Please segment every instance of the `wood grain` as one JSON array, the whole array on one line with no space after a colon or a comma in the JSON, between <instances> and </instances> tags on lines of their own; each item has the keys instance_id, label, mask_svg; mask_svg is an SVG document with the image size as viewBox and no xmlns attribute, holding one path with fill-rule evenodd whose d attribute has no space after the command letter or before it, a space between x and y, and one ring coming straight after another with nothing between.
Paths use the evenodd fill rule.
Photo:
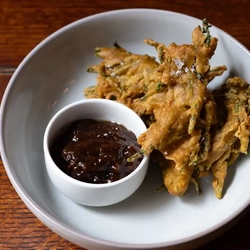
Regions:
<instances>
[{"instance_id":1,"label":"wood grain","mask_svg":"<svg viewBox=\"0 0 250 250\"><path fill-rule=\"evenodd\" d=\"M7 66L17 66L26 55L40 42L49 35L61 27L86 16L110 10L129 8L154 8L174 11L186 14L202 19L206 17L209 22L221 28L235 37L247 47L250 48L250 39L246 39L247 34L250 34L250 25L247 25L246 11L249 7L249 3L247 0L215 1L186 1L182 0L170 1L144 1L140 0L134 1L105 1L93 0L89 1L67 0L38 0L34 1L24 0L17 1L1 0L0 3L0 18L0 44L1 48L0 65ZM159 28L164 29L164 27Z\"/></svg>"},{"instance_id":2,"label":"wood grain","mask_svg":"<svg viewBox=\"0 0 250 250\"><path fill-rule=\"evenodd\" d=\"M0 161L0 177L1 181L0 188L0 226L0 250L9 249L76 249L82 249L73 245L56 234L54 234L45 226L37 219L34 216L27 208L21 200L10 183L3 167L2 161Z\"/></svg>"},{"instance_id":3,"label":"wood grain","mask_svg":"<svg viewBox=\"0 0 250 250\"><path fill-rule=\"evenodd\" d=\"M209 22L224 30L241 42L245 46L250 50L250 21L249 17L250 1L246 0L232 0L224 1L212 0L208 1L204 0L198 0L188 1L180 0L172 1L160 0L156 1L152 0L145 1L141 0L136 1L132 0L120 1L115 0L105 1L93 0L89 1L79 0L38 0L34 1L24 0L0 0L0 100L11 76L15 69L27 54L41 41L55 31L64 26L72 22L84 17L110 10L130 8L152 8L168 10L182 13L196 17L200 19L207 18ZM75 250L81 248L63 239L45 226L29 211L16 193L9 180L5 171L2 161L0 161L0 250L17 249L70 249ZM250 249L250 213L247 209L245 216L230 230L215 240L204 246L199 248L199 250L212 249ZM160 27L164 31L164 27Z\"/></svg>"},{"instance_id":4,"label":"wood grain","mask_svg":"<svg viewBox=\"0 0 250 250\"><path fill-rule=\"evenodd\" d=\"M6 70L1 69L0 67L0 99L1 101L3 96L3 95L9 81L11 77L11 74L6 74ZM1 71L2 70L2 73Z\"/></svg>"}]
</instances>

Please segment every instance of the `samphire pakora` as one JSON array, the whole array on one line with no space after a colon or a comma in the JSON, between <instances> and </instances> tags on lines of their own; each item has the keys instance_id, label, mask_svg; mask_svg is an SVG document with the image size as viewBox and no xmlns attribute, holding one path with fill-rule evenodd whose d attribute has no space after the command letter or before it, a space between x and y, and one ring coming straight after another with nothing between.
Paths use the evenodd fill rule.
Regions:
<instances>
[{"instance_id":1,"label":"samphire pakora","mask_svg":"<svg viewBox=\"0 0 250 250\"><path fill-rule=\"evenodd\" d=\"M115 43L113 48L102 47L95 50L96 55L103 60L97 65L92 66L87 70L98 74L96 85L85 89L85 97L90 98L103 98L112 100L122 103L135 111L144 121L149 129L139 136L138 141L142 149L138 154L128 160L132 160L142 154L152 154L152 159L158 162L162 172L164 184L170 194L177 196L183 196L192 181L200 193L199 178L209 173L213 175L212 185L217 198L221 199L223 195L223 188L228 166L236 160L240 153L247 153L250 131L250 122L249 118L250 108L249 96L250 90L249 84L239 77L230 78L218 89L211 92L208 88L209 83L216 77L222 75L227 68L223 65L211 68L210 61L217 47L218 39L211 36L209 28L212 26L204 19L202 25L195 28L192 33L192 44L185 44L179 45L172 43L168 46L150 39L145 39L145 43L156 48L158 55L158 60L152 56L135 54L129 52Z\"/></svg>"}]
</instances>

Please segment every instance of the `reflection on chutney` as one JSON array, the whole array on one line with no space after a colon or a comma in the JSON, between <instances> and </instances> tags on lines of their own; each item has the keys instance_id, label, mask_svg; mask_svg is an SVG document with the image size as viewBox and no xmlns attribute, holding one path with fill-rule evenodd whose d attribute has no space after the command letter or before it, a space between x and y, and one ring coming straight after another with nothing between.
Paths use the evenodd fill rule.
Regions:
<instances>
[{"instance_id":1,"label":"reflection on chutney","mask_svg":"<svg viewBox=\"0 0 250 250\"><path fill-rule=\"evenodd\" d=\"M140 163L142 158L137 159L132 162L128 162L127 159L131 156L140 151L140 146L134 133L128 130L122 125L114 122L106 121L97 121L90 119L83 119L85 120L76 121L60 133L52 145L51 152L52 157L57 166L68 175L78 180L89 183L107 183L116 181L123 178L133 172Z\"/></svg>"}]
</instances>

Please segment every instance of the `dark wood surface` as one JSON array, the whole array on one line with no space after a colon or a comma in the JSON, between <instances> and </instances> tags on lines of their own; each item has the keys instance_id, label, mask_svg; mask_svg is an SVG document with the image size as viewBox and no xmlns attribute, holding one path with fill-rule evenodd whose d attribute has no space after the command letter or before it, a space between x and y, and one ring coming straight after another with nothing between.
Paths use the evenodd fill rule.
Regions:
<instances>
[{"instance_id":1,"label":"dark wood surface","mask_svg":"<svg viewBox=\"0 0 250 250\"><path fill-rule=\"evenodd\" d=\"M127 1L111 0L104 1L96 0L32 0L0 0L0 100L12 74L21 61L39 42L58 29L74 21L87 16L98 13L111 10L129 8L154 8L167 10L184 13L201 19L206 18L211 23L229 33L250 50L250 1L246 0L191 0L193 1L179 0L172 1L164 0L125 0ZM13 188L7 176L2 162L0 160L0 249L73 249L81 249L57 235L41 223L26 207ZM241 220L228 231L218 238L199 248L199 250L212 249L250 249L250 212L247 212Z\"/></svg>"}]
</instances>

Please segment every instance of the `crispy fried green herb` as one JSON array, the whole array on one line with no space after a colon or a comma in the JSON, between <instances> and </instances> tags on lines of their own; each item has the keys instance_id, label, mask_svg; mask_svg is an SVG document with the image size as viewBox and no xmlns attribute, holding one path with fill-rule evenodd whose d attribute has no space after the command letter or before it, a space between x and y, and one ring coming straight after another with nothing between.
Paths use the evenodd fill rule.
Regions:
<instances>
[{"instance_id":1,"label":"crispy fried green herb","mask_svg":"<svg viewBox=\"0 0 250 250\"><path fill-rule=\"evenodd\" d=\"M192 97L193 95L193 80L191 77L189 80L189 92Z\"/></svg>"},{"instance_id":2,"label":"crispy fried green herb","mask_svg":"<svg viewBox=\"0 0 250 250\"><path fill-rule=\"evenodd\" d=\"M155 117L156 116L152 115L149 117L150 121L156 121Z\"/></svg>"},{"instance_id":3,"label":"crispy fried green herb","mask_svg":"<svg viewBox=\"0 0 250 250\"><path fill-rule=\"evenodd\" d=\"M209 24L206 19L203 19L202 24L202 30L203 34L207 37L205 37L205 41L204 41L206 45L209 45L211 40L211 36L209 28L213 26Z\"/></svg>"},{"instance_id":4,"label":"crispy fried green herb","mask_svg":"<svg viewBox=\"0 0 250 250\"><path fill-rule=\"evenodd\" d=\"M160 46L159 49L158 53L159 55L159 59L160 63L163 63L164 61L164 50L163 52L164 47L162 46Z\"/></svg>"},{"instance_id":5,"label":"crispy fried green herb","mask_svg":"<svg viewBox=\"0 0 250 250\"><path fill-rule=\"evenodd\" d=\"M100 51L101 53L101 48L95 48L94 53L95 51L95 55L97 55Z\"/></svg>"},{"instance_id":6,"label":"crispy fried green herb","mask_svg":"<svg viewBox=\"0 0 250 250\"><path fill-rule=\"evenodd\" d=\"M195 188L199 196L200 195L201 197L202 193L202 192L199 181L198 182L198 178L194 177L193 178L192 176L191 181L195 186Z\"/></svg>"},{"instance_id":7,"label":"crispy fried green herb","mask_svg":"<svg viewBox=\"0 0 250 250\"><path fill-rule=\"evenodd\" d=\"M140 100L141 102L146 100L147 96L145 94L144 96L140 98Z\"/></svg>"},{"instance_id":8,"label":"crispy fried green herb","mask_svg":"<svg viewBox=\"0 0 250 250\"><path fill-rule=\"evenodd\" d=\"M191 70L195 75L199 81L200 80L202 82L204 82L204 78L202 74L198 73L194 64L193 63Z\"/></svg>"},{"instance_id":9,"label":"crispy fried green herb","mask_svg":"<svg viewBox=\"0 0 250 250\"><path fill-rule=\"evenodd\" d=\"M237 113L239 113L240 104L238 103L236 103L234 107L234 111Z\"/></svg>"},{"instance_id":10,"label":"crispy fried green herb","mask_svg":"<svg viewBox=\"0 0 250 250\"><path fill-rule=\"evenodd\" d=\"M159 92L163 86L163 83L162 82L158 82L157 84L156 91Z\"/></svg>"},{"instance_id":11,"label":"crispy fried green herb","mask_svg":"<svg viewBox=\"0 0 250 250\"><path fill-rule=\"evenodd\" d=\"M190 120L192 121L196 121L197 119L197 115L193 114L192 116L191 114Z\"/></svg>"},{"instance_id":12,"label":"crispy fried green herb","mask_svg":"<svg viewBox=\"0 0 250 250\"><path fill-rule=\"evenodd\" d=\"M115 48L119 49L123 48L117 43L117 41L113 44Z\"/></svg>"},{"instance_id":13,"label":"crispy fried green herb","mask_svg":"<svg viewBox=\"0 0 250 250\"><path fill-rule=\"evenodd\" d=\"M127 159L128 162L132 162L137 159L144 155L144 150L140 150L140 151L136 153Z\"/></svg>"},{"instance_id":14,"label":"crispy fried green herb","mask_svg":"<svg viewBox=\"0 0 250 250\"><path fill-rule=\"evenodd\" d=\"M201 74L197 72L196 71L196 75L199 80L202 81L202 77L203 78Z\"/></svg>"},{"instance_id":15,"label":"crispy fried green herb","mask_svg":"<svg viewBox=\"0 0 250 250\"><path fill-rule=\"evenodd\" d=\"M148 91L148 86L146 85L143 86L143 91L146 92Z\"/></svg>"},{"instance_id":16,"label":"crispy fried green herb","mask_svg":"<svg viewBox=\"0 0 250 250\"><path fill-rule=\"evenodd\" d=\"M91 67L90 66L87 70L87 72L88 72L92 73L96 71Z\"/></svg>"},{"instance_id":17,"label":"crispy fried green herb","mask_svg":"<svg viewBox=\"0 0 250 250\"><path fill-rule=\"evenodd\" d=\"M103 77L107 77L109 76L105 73L107 72L102 72L100 73Z\"/></svg>"}]
</instances>

